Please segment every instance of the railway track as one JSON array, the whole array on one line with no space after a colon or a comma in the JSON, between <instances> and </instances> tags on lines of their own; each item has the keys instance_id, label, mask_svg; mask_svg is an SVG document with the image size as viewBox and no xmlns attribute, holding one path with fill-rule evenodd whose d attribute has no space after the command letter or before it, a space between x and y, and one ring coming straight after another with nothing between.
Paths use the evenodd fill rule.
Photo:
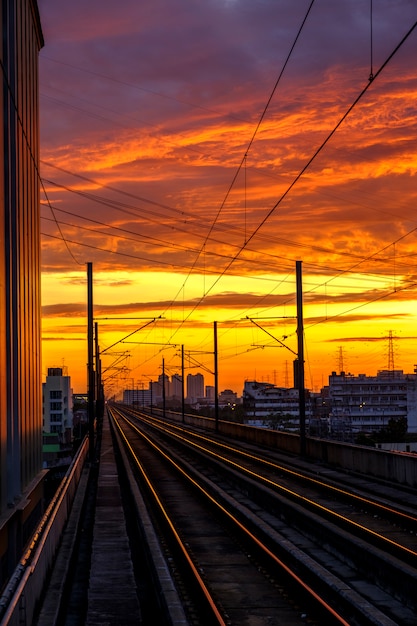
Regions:
<instances>
[{"instance_id":1,"label":"railway track","mask_svg":"<svg viewBox=\"0 0 417 626\"><path fill-rule=\"evenodd\" d=\"M417 516L410 492L408 506L389 501L388 494L370 495L370 486L355 480L354 486L338 482L334 471L325 477L285 464L279 459L230 444L223 440L135 412L112 407L111 411L116 427L134 459L139 483L144 492L191 623L258 624L415 624L417 568L416 538Z\"/></svg>"}]
</instances>

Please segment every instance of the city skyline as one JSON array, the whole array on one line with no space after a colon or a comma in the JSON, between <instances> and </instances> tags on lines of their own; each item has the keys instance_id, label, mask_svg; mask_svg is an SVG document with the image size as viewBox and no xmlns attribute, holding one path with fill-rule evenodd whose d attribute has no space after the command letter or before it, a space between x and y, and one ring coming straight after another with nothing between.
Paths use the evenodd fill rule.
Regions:
<instances>
[{"instance_id":1,"label":"city skyline","mask_svg":"<svg viewBox=\"0 0 417 626\"><path fill-rule=\"evenodd\" d=\"M392 369L383 366L374 372L359 372L355 374L348 370L336 368L327 374L321 385L313 389L306 385L305 390L311 393L322 393L334 377L343 376L347 378L373 378L381 376L385 378L400 376L415 377L417 373L417 363L411 370L403 370L398 368ZM231 391L241 397L246 383L253 383L286 389L299 389L294 379L295 373L287 371L283 380L278 380L276 371L258 378L245 377L236 388L224 387L219 388L219 395L227 391ZM194 374L185 374L184 389L184 398L207 398L214 399L214 386L208 384L201 371ZM120 390L120 394L131 391L138 395L144 390L157 389L157 394L162 397L162 384L163 376L161 373L155 380L141 378L136 379L132 377L126 379ZM180 372L175 372L170 375L164 374L166 382L166 397L181 398L182 393ZM189 384L189 378L196 375L202 377L202 390L201 394L190 393Z\"/></svg>"},{"instance_id":2,"label":"city skyline","mask_svg":"<svg viewBox=\"0 0 417 626\"><path fill-rule=\"evenodd\" d=\"M409 61L417 54L416 5L410 1L391 3L265 1L261 5L243 0L187 5L176 0L139 3L125 0L117 5L43 0L39 2L45 46L40 55L43 353L43 367L68 365L76 392L86 388L86 262L94 263L94 309L109 389L122 388L124 378L158 378L163 357L167 368L178 369L183 345L189 369L202 363L207 379L213 368L213 323L218 323L219 387L235 389L243 379L272 376L283 382L297 350L295 261L302 260L306 387L315 390L338 365L342 346L346 371L374 374L388 365L388 336L394 337L396 368L412 372L415 361L415 155L417 78Z\"/></svg>"}]
</instances>

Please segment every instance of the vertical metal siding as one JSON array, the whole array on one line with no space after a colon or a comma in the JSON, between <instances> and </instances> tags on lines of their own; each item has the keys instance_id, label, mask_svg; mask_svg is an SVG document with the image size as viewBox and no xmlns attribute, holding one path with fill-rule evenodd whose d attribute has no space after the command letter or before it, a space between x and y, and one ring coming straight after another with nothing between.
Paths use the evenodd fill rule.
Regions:
<instances>
[{"instance_id":1,"label":"vertical metal siding","mask_svg":"<svg viewBox=\"0 0 417 626\"><path fill-rule=\"evenodd\" d=\"M43 42L36 2L32 0L6 0L1 3L3 29L2 56L4 71L2 86L3 110L3 157L4 189L0 227L4 232L4 240L1 275L4 271L5 280L0 282L0 322L7 338L4 349L0 349L0 385L0 397L7 400L0 402L0 469L3 477L7 471L7 480L2 479L0 486L0 510L17 500L25 488L42 469L42 418L40 340L40 249L39 204L38 52Z\"/></svg>"}]
</instances>

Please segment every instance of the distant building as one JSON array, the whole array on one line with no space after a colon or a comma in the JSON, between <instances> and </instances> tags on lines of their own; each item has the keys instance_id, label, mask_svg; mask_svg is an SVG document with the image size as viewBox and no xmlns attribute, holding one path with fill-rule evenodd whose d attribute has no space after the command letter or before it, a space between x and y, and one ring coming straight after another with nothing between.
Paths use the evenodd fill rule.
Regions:
<instances>
[{"instance_id":1,"label":"distant building","mask_svg":"<svg viewBox=\"0 0 417 626\"><path fill-rule=\"evenodd\" d=\"M161 404L163 397L163 381L165 381L165 400L169 399L179 401L182 397L182 379L180 374L174 374L171 380L167 374L158 376L158 381L149 381L148 388L142 384L132 389L125 389L123 392L123 403L131 405L136 405L145 407Z\"/></svg>"},{"instance_id":2,"label":"distant building","mask_svg":"<svg viewBox=\"0 0 417 626\"><path fill-rule=\"evenodd\" d=\"M182 398L183 389L182 380L182 376L179 374L173 374L171 380L170 396L174 398L178 398L178 399Z\"/></svg>"},{"instance_id":3,"label":"distant building","mask_svg":"<svg viewBox=\"0 0 417 626\"><path fill-rule=\"evenodd\" d=\"M187 391L186 395L188 404L194 404L204 397L204 376L200 373L195 374L187 374Z\"/></svg>"},{"instance_id":4,"label":"distant building","mask_svg":"<svg viewBox=\"0 0 417 626\"><path fill-rule=\"evenodd\" d=\"M352 433L377 431L385 428L390 420L407 419L409 433L417 433L417 378L416 373L406 374L401 370L380 370L375 377L362 374L356 376L343 372L339 374L333 372L329 377L328 395L331 409L330 420L330 425L333 430L338 429L350 430Z\"/></svg>"},{"instance_id":5,"label":"distant building","mask_svg":"<svg viewBox=\"0 0 417 626\"><path fill-rule=\"evenodd\" d=\"M158 381L160 388L160 395L162 399L163 395L164 394L165 394L165 398L169 398L171 391L171 382L168 375L166 374L160 374L158 377Z\"/></svg>"},{"instance_id":6,"label":"distant building","mask_svg":"<svg viewBox=\"0 0 417 626\"><path fill-rule=\"evenodd\" d=\"M88 394L86 393L73 393L73 404L81 406L87 408L88 404Z\"/></svg>"},{"instance_id":7,"label":"distant building","mask_svg":"<svg viewBox=\"0 0 417 626\"><path fill-rule=\"evenodd\" d=\"M272 427L288 430L297 430L299 427L299 398L298 389L291 388L277 387L270 383L254 381L245 381L243 395L243 404L247 419L251 421L256 420L269 420ZM309 401L305 405L306 422L307 424L311 416L311 405Z\"/></svg>"},{"instance_id":8,"label":"distant building","mask_svg":"<svg viewBox=\"0 0 417 626\"><path fill-rule=\"evenodd\" d=\"M232 406L240 403L240 398L238 398L237 393L229 389L228 389L221 391L219 394L219 405L222 406Z\"/></svg>"},{"instance_id":9,"label":"distant building","mask_svg":"<svg viewBox=\"0 0 417 626\"><path fill-rule=\"evenodd\" d=\"M152 392L150 387L147 389L143 387L141 388L129 389L123 390L123 403L130 405L135 405L139 407L146 407L151 405L152 397Z\"/></svg>"},{"instance_id":10,"label":"distant building","mask_svg":"<svg viewBox=\"0 0 417 626\"><path fill-rule=\"evenodd\" d=\"M163 387L162 383L159 379L158 381L151 381L149 384L149 388L151 391L152 400L152 404L156 405L161 403L163 399Z\"/></svg>"},{"instance_id":11,"label":"distant building","mask_svg":"<svg viewBox=\"0 0 417 626\"><path fill-rule=\"evenodd\" d=\"M205 397L206 399L214 402L215 396L215 387L212 385L206 385L205 388Z\"/></svg>"},{"instance_id":12,"label":"distant building","mask_svg":"<svg viewBox=\"0 0 417 626\"><path fill-rule=\"evenodd\" d=\"M72 438L73 416L72 411L73 405L72 398L71 381L69 375L63 375L63 368L48 368L48 374L46 378L46 382L42 384L43 394L43 429L45 433L56 434L58 435L60 443L70 443Z\"/></svg>"}]
</instances>

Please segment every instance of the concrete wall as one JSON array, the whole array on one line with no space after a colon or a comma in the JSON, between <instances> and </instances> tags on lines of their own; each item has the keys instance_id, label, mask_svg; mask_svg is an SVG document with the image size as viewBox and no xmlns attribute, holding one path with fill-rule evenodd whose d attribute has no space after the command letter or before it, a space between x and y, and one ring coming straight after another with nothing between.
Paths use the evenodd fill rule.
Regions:
<instances>
[{"instance_id":1,"label":"concrete wall","mask_svg":"<svg viewBox=\"0 0 417 626\"><path fill-rule=\"evenodd\" d=\"M323 462L336 467L415 487L417 486L417 454L389 451L346 443L306 437L306 450L307 458L312 461ZM300 452L300 439L298 435L230 422L219 421L218 432L233 439L244 441L275 449L298 456ZM184 423L209 430L215 430L215 421L211 418L206 418L186 414ZM176 421L181 421L181 414L167 412L167 417Z\"/></svg>"}]
</instances>

